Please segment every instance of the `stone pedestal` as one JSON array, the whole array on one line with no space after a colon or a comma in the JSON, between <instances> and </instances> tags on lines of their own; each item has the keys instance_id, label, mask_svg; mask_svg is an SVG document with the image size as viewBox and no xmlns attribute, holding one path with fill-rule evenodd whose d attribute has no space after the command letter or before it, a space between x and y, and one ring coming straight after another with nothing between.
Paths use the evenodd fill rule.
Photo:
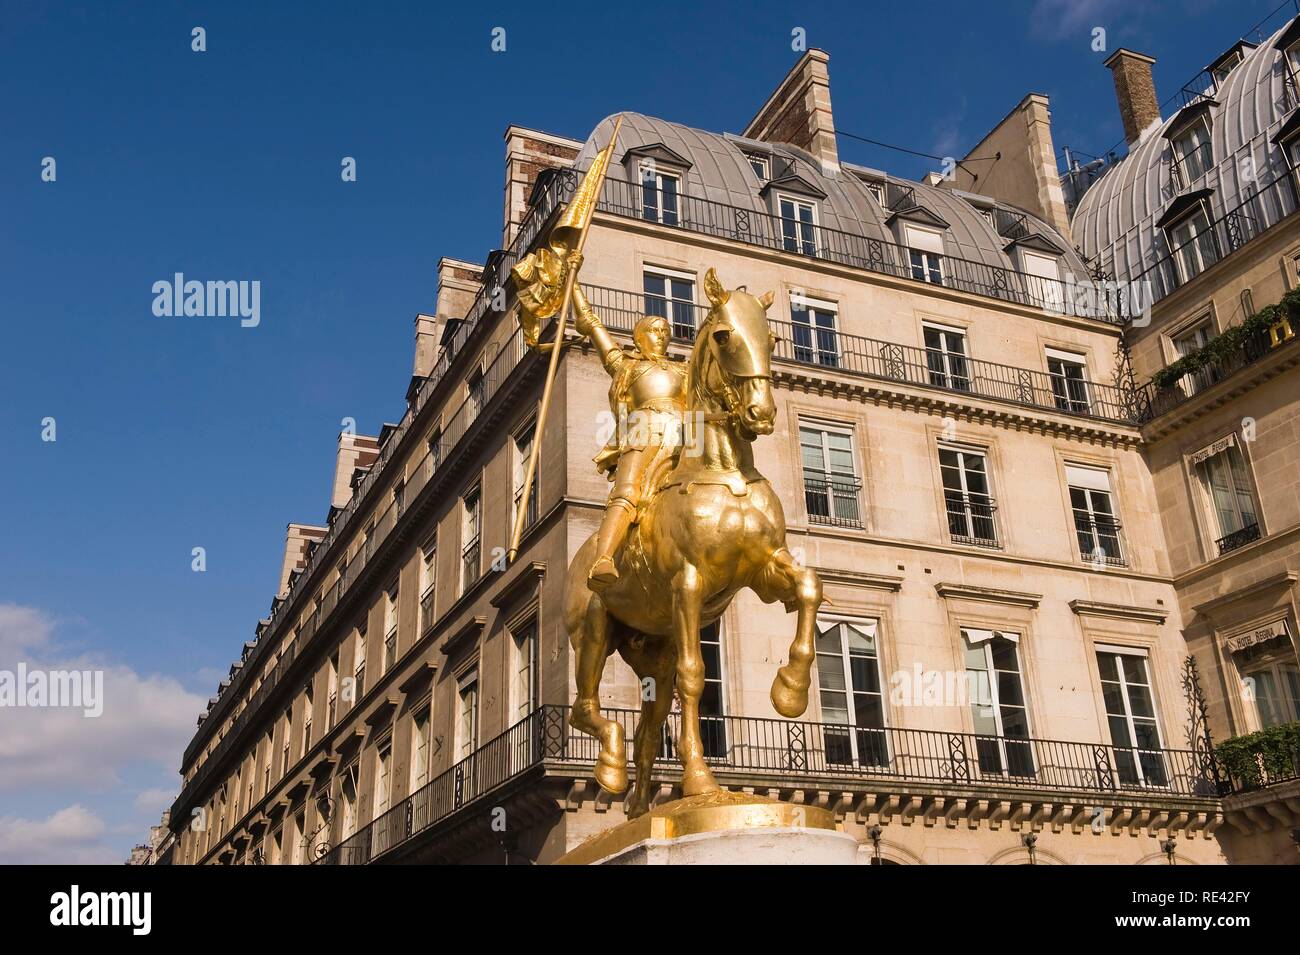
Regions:
<instances>
[{"instance_id":1,"label":"stone pedestal","mask_svg":"<svg viewBox=\"0 0 1300 955\"><path fill-rule=\"evenodd\" d=\"M564 865L856 865L859 847L854 837L836 830L833 815L826 810L747 795L719 792L677 800L590 838L557 862Z\"/></svg>"}]
</instances>

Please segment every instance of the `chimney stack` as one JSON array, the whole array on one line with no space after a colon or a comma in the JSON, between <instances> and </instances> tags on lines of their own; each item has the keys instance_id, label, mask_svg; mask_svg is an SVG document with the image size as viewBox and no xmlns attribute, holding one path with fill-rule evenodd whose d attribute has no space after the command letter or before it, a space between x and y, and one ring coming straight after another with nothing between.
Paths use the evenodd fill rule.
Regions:
<instances>
[{"instance_id":1,"label":"chimney stack","mask_svg":"<svg viewBox=\"0 0 1300 955\"><path fill-rule=\"evenodd\" d=\"M1103 64L1112 71L1115 85L1117 98L1127 143L1131 145L1137 142L1145 131L1161 119L1151 68L1155 61L1153 57L1120 47Z\"/></svg>"},{"instance_id":2,"label":"chimney stack","mask_svg":"<svg viewBox=\"0 0 1300 955\"><path fill-rule=\"evenodd\" d=\"M828 53L815 48L805 52L749 123L742 134L745 138L774 143L788 143L805 150L817 158L829 175L837 172L839 167L828 72Z\"/></svg>"}]
</instances>

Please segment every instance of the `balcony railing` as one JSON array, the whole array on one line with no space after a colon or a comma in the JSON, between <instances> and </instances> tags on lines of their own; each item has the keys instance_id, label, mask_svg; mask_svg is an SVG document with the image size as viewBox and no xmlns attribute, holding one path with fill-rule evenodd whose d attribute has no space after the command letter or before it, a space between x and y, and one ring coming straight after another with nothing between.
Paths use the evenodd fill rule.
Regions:
<instances>
[{"instance_id":1,"label":"balcony railing","mask_svg":"<svg viewBox=\"0 0 1300 955\"><path fill-rule=\"evenodd\" d=\"M1126 564L1122 542L1122 527L1117 521L1090 516L1088 512L1077 510L1073 513L1081 559L1091 564L1099 564L1113 566L1122 566Z\"/></svg>"},{"instance_id":2,"label":"balcony railing","mask_svg":"<svg viewBox=\"0 0 1300 955\"><path fill-rule=\"evenodd\" d=\"M1293 722L1279 725L1257 732L1224 740L1216 749L1220 777L1230 781L1230 790L1235 793L1248 792L1300 779L1300 723Z\"/></svg>"},{"instance_id":3,"label":"balcony railing","mask_svg":"<svg viewBox=\"0 0 1300 955\"><path fill-rule=\"evenodd\" d=\"M999 546L994 518L997 507L995 499L983 494L962 494L952 491L945 491L945 506L951 540L955 543L994 548Z\"/></svg>"},{"instance_id":4,"label":"balcony railing","mask_svg":"<svg viewBox=\"0 0 1300 955\"><path fill-rule=\"evenodd\" d=\"M914 280L909 248L886 240L794 220L761 211L720 203L693 195L679 194L676 228L779 251L787 251L866 271ZM1012 268L943 255L943 286L1013 303L1057 312L1067 299L1067 286L1063 281L1031 275ZM640 220L646 218L641 185L610 177L605 182L597 208L603 212ZM918 205L913 188L900 189L891 183L887 204L896 211ZM579 179L573 170L563 170L552 175L562 200L567 200ZM792 242L789 227L792 223L798 227L797 240ZM1102 318L1118 323L1121 318L1107 315Z\"/></svg>"},{"instance_id":5,"label":"balcony railing","mask_svg":"<svg viewBox=\"0 0 1300 955\"><path fill-rule=\"evenodd\" d=\"M1259 539L1262 534L1258 523L1251 523L1216 540L1216 543L1220 556Z\"/></svg>"},{"instance_id":6,"label":"balcony railing","mask_svg":"<svg viewBox=\"0 0 1300 955\"><path fill-rule=\"evenodd\" d=\"M858 495L861 487L861 482L851 478L830 476L814 472L805 472L803 477L807 512L810 522L834 526L858 528L862 526Z\"/></svg>"},{"instance_id":7,"label":"balcony railing","mask_svg":"<svg viewBox=\"0 0 1300 955\"><path fill-rule=\"evenodd\" d=\"M1113 385L1061 377L1046 372L993 363L961 356L960 370L953 364L947 373L936 366L936 350L901 344L825 329L819 329L774 318L769 321L778 338L773 360L830 369L846 374L949 391L966 395L1009 401L1022 406L1133 424L1138 418L1133 393ZM628 333L645 312L644 294L599 286L583 286L584 291L606 325ZM696 328L703 322L708 310L702 305L692 305Z\"/></svg>"},{"instance_id":8,"label":"balcony railing","mask_svg":"<svg viewBox=\"0 0 1300 955\"><path fill-rule=\"evenodd\" d=\"M1159 301L1222 259L1297 211L1295 179L1298 171L1294 165L1280 164L1272 180L1259 184L1237 202L1177 246L1166 244L1166 252L1140 271L1117 267L1114 256L1116 249L1124 249L1136 244L1130 231L1097 255L1103 271L1123 283L1148 283L1151 302Z\"/></svg>"},{"instance_id":9,"label":"balcony railing","mask_svg":"<svg viewBox=\"0 0 1300 955\"><path fill-rule=\"evenodd\" d=\"M1095 798L1142 794L1166 798L1216 799L1222 792L1216 765L1205 754L1184 750L1142 750L1111 745L886 727L872 728L792 720L724 716L705 718L706 760L718 772L762 779L776 786L835 780L920 782L949 787L963 793L978 791L1068 791ZM597 741L567 726L568 707L545 704L326 853L319 861L323 864L363 864L380 859L477 801L490 796L531 769L544 763L592 765L598 752ZM673 713L663 729L656 765L672 773L681 717ZM622 725L631 755L638 711L607 709L601 713Z\"/></svg>"}]
</instances>

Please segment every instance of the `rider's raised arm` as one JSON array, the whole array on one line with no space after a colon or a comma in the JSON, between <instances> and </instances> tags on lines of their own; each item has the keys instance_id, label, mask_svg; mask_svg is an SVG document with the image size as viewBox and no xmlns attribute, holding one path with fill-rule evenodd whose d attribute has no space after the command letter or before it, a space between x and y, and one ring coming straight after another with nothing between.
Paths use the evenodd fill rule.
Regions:
<instances>
[{"instance_id":1,"label":"rider's raised arm","mask_svg":"<svg viewBox=\"0 0 1300 955\"><path fill-rule=\"evenodd\" d=\"M573 291L573 298L576 315L575 326L579 332L589 337L601 356L602 362L608 373L615 374L625 358L625 353L601 322L576 282Z\"/></svg>"}]
</instances>

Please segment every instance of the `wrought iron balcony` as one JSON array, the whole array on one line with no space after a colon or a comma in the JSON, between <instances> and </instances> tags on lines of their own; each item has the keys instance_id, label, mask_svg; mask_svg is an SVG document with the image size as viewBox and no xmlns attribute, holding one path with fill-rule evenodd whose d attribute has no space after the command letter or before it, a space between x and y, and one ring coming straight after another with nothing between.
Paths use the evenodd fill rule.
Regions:
<instances>
[{"instance_id":1,"label":"wrought iron balcony","mask_svg":"<svg viewBox=\"0 0 1300 955\"><path fill-rule=\"evenodd\" d=\"M1171 799L1217 799L1222 790L1214 759L1190 750L1140 750L1107 744L990 736L957 732L862 727L770 718L704 717L707 760L720 778L764 782L774 787L805 784L842 784L851 780L931 784L962 793L1074 793L1095 799L1141 794ZM598 752L597 742L567 726L567 706L544 705L321 856L320 864L364 864L382 859L461 811L488 799L544 764L587 773ZM674 713L665 725L656 766L671 774L680 718ZM606 708L601 714L622 724L630 753L639 712Z\"/></svg>"},{"instance_id":2,"label":"wrought iron balcony","mask_svg":"<svg viewBox=\"0 0 1300 955\"><path fill-rule=\"evenodd\" d=\"M1058 375L959 356L961 362L944 366L936 360L937 351L776 319L769 320L779 339L773 356L776 361L836 370L849 375L939 389L960 394L1008 401L1025 407L1132 424L1137 421L1137 408L1132 391L1113 385L1083 380L1064 380ZM643 293L583 284L583 290L604 322L613 329L629 333L646 308ZM707 315L706 307L693 304L694 324L697 328Z\"/></svg>"},{"instance_id":3,"label":"wrought iron balcony","mask_svg":"<svg viewBox=\"0 0 1300 955\"><path fill-rule=\"evenodd\" d=\"M1228 378L1261 361L1276 349L1295 348L1300 341L1300 333L1274 344L1267 329L1256 334L1246 337L1235 350L1214 360L1196 371L1187 373L1168 386L1158 387L1152 381L1140 387L1132 394L1139 419L1143 422L1153 420L1188 402L1194 395L1209 389Z\"/></svg>"},{"instance_id":4,"label":"wrought iron balcony","mask_svg":"<svg viewBox=\"0 0 1300 955\"><path fill-rule=\"evenodd\" d=\"M858 496L862 483L853 478L832 476L815 472L805 471L803 475L806 505L809 520L814 523L845 527L862 527L862 522Z\"/></svg>"},{"instance_id":5,"label":"wrought iron balcony","mask_svg":"<svg viewBox=\"0 0 1300 955\"><path fill-rule=\"evenodd\" d=\"M779 251L788 251L870 272L912 280L914 276L909 248L889 241L784 218L778 215L721 203L688 194L678 194L676 220L670 225L689 231ZM1003 267L944 254L942 286L1013 303L1048 310L1058 310L1067 299L1068 286L1062 281L1034 276L1009 266ZM599 211L639 220L646 219L642 186L615 178L607 178L597 207ZM914 189L888 182L887 205L896 212L918 204ZM557 188L561 201L568 200L579 179L573 169L552 172L545 186ZM793 223L798 227L798 240L792 242L789 227ZM1101 315L1101 319L1119 323L1119 316Z\"/></svg>"},{"instance_id":6,"label":"wrought iron balcony","mask_svg":"<svg viewBox=\"0 0 1300 955\"><path fill-rule=\"evenodd\" d=\"M1220 556L1259 539L1262 534L1258 523L1251 523L1216 540Z\"/></svg>"},{"instance_id":7,"label":"wrought iron balcony","mask_svg":"<svg viewBox=\"0 0 1300 955\"><path fill-rule=\"evenodd\" d=\"M994 518L997 508L996 501L986 494L963 494L945 489L945 506L951 540L956 543L992 548L1000 547Z\"/></svg>"}]
</instances>

